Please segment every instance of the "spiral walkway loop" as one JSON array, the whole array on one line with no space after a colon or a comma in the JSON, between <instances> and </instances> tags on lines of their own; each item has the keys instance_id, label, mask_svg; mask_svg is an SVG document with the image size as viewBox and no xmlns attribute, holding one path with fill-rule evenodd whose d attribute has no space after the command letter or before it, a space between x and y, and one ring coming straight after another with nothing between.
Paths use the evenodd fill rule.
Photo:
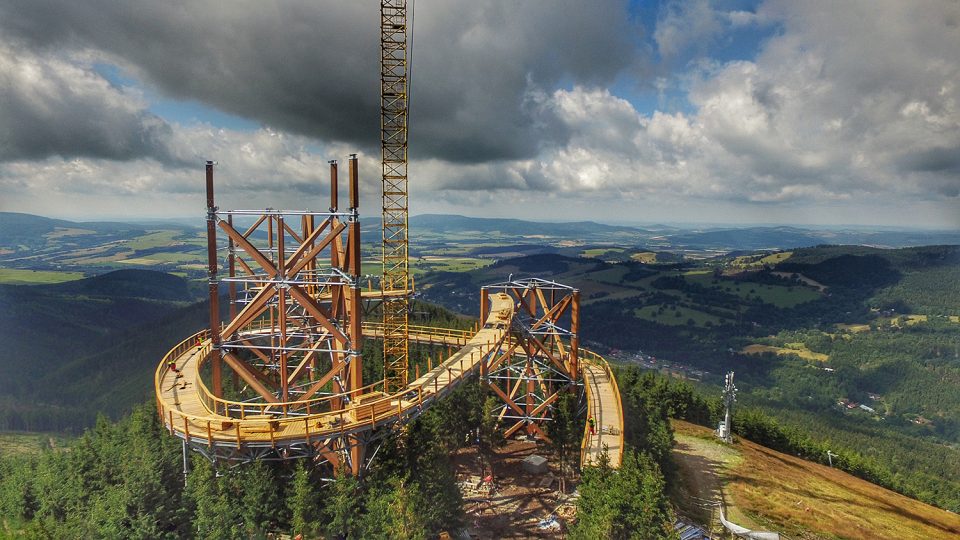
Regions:
<instances>
[{"instance_id":1,"label":"spiral walkway loop","mask_svg":"<svg viewBox=\"0 0 960 540\"><path fill-rule=\"evenodd\" d=\"M397 392L386 394L377 391L382 382L354 391L352 395L329 395L306 401L283 403L243 403L215 397L199 376L211 348L207 330L190 336L172 349L161 361L155 375L157 406L166 428L193 448L214 456L223 456L232 452L255 456L257 448L264 451L299 452L324 442L372 431L380 427L406 422L419 415L437 399L448 393L467 377L481 370L481 365L491 357L509 337L509 330L514 314L514 302L507 294L491 295L490 315L477 332L418 326L410 326L410 341L460 347L445 360ZM606 451L613 467L619 466L623 449L623 417L616 382L605 360L597 354L583 350L583 372L588 410L596 422L595 435L585 430L581 455L582 464L594 463L601 452ZM349 399L352 404L338 411L328 411L324 402L332 399ZM374 324L364 324L364 334L375 339L382 331Z\"/></svg>"}]
</instances>

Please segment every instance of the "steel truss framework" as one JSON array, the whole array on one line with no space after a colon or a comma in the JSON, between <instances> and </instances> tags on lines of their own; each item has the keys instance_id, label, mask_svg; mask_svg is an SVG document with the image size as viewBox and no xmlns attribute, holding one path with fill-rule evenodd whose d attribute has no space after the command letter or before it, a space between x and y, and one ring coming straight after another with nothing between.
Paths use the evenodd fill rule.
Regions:
<instances>
[{"instance_id":1,"label":"steel truss framework","mask_svg":"<svg viewBox=\"0 0 960 540\"><path fill-rule=\"evenodd\" d=\"M579 391L580 381L579 350L579 290L568 286L537 278L527 278L483 287L481 291L481 320L486 320L489 308L489 295L493 292L507 292L516 302L516 314L513 320L510 337L488 361L482 374L484 381L504 403L497 413L505 428L504 435L508 437L523 429L529 435L549 440L547 433L542 429L543 423L551 419L554 403L563 392Z\"/></svg>"},{"instance_id":2,"label":"steel truss framework","mask_svg":"<svg viewBox=\"0 0 960 540\"><path fill-rule=\"evenodd\" d=\"M349 209L339 211L337 162L330 162L331 205L326 212L266 210L219 210L213 203L213 162L207 162L208 250L210 296L211 392L218 398L224 398L222 372L224 363L233 373L235 396L212 404L212 411L223 416L250 418L246 404L263 403L259 416L266 420L320 412L317 406L333 411L342 410L366 391L362 377L362 345L361 314L359 193L357 158L352 155L349 162ZM336 464L346 459L351 468L360 467L368 434L354 434L280 447L270 444L245 446L242 450L211 446L196 448L206 455L230 459L282 459L317 454ZM219 324L219 283L229 285L230 313L227 323ZM226 237L227 277L219 279L217 225ZM249 226L239 227L239 222L253 220ZM325 395L332 399L317 401Z\"/></svg>"},{"instance_id":3,"label":"steel truss framework","mask_svg":"<svg viewBox=\"0 0 960 540\"><path fill-rule=\"evenodd\" d=\"M384 293L383 312L384 334L384 372L385 390L389 392L405 387L408 382L409 358L408 335L409 299L406 292L410 290L408 247L408 184L407 169L408 147L408 93L407 0L381 0L381 90L380 125L382 160L382 271L381 289Z\"/></svg>"}]
</instances>

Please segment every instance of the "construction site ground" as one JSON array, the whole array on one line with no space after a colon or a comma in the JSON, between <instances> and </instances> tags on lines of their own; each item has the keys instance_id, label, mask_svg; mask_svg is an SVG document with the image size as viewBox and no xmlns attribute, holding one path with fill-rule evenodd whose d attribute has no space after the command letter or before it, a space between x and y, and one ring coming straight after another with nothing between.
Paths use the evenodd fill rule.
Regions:
<instances>
[{"instance_id":1,"label":"construction site ground","mask_svg":"<svg viewBox=\"0 0 960 540\"><path fill-rule=\"evenodd\" d=\"M574 491L575 483L568 479L566 489L568 495L562 495L559 490L559 469L547 450L533 442L514 440L509 440L506 445L498 450L493 462L496 489L490 496L481 484L481 470L476 447L462 449L454 458L457 477L464 495L464 510L467 517L467 529L471 537L477 539L524 538L556 538L565 536L568 519L574 516L574 500L570 494ZM534 454L549 458L549 470L542 474L530 474L523 469L523 459ZM556 521L548 520L552 515Z\"/></svg>"}]
</instances>

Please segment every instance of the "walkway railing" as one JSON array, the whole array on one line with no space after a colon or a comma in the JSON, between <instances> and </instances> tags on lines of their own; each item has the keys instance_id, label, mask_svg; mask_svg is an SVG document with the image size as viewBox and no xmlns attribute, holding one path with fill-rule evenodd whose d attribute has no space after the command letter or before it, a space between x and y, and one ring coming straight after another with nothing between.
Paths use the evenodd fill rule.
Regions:
<instances>
[{"instance_id":1,"label":"walkway railing","mask_svg":"<svg viewBox=\"0 0 960 540\"><path fill-rule=\"evenodd\" d=\"M509 335L503 330L495 330L497 339L491 340L489 334L482 337L469 331L425 326L410 326L412 340L462 346L462 349L402 390L345 409L329 410L329 401L371 393L384 384L380 381L352 391L326 395L304 401L268 403L264 402L255 403L236 401L214 396L203 382L199 374L210 353L209 331L205 330L195 333L174 346L164 357L154 374L158 410L170 433L180 432L188 441L237 445L238 449L245 439L240 424L255 425L271 444L284 437L284 431L295 432L306 442L357 432L420 412L424 406L450 390L479 367L486 355L508 344ZM197 347L198 339L202 345L197 351L200 360L194 364L197 394L208 414L190 414L170 405L162 398L161 384L169 370L168 362L172 359L178 362ZM619 411L618 450L622 455L624 438L622 404L616 380L608 363L603 357L589 350L580 348L580 362L602 368L611 382ZM581 450L582 465L590 448L589 426L585 426ZM369 335L382 334L382 324L364 323L364 331ZM597 402L590 385L585 384L588 404ZM448 376L441 382L442 375Z\"/></svg>"},{"instance_id":2,"label":"walkway railing","mask_svg":"<svg viewBox=\"0 0 960 540\"><path fill-rule=\"evenodd\" d=\"M622 401L617 381L607 360L595 352L580 347L580 362L603 368L611 383L612 390L617 402L618 418L618 433L619 443L614 450L618 452L616 463L621 463L624 446L624 419ZM590 449L592 438L588 421L584 428L584 433L581 446L581 466L585 466L587 454ZM598 397L592 395L592 385L585 381L585 387L588 406L588 414L592 414L591 404L598 403ZM598 441L603 439L598 437Z\"/></svg>"},{"instance_id":3,"label":"walkway railing","mask_svg":"<svg viewBox=\"0 0 960 540\"><path fill-rule=\"evenodd\" d=\"M348 392L328 395L305 401L269 403L251 403L229 400L214 396L202 381L200 371L210 352L209 332L205 330L190 336L171 349L164 357L155 373L155 389L157 397L158 411L171 433L180 432L189 441L204 441L211 446L216 442L233 440L239 449L244 439L239 421L254 421L269 437L271 443L283 437L283 432L289 428L299 434L301 429L308 444L312 438L337 436L374 428L379 424L421 412L424 405L449 391L477 369L484 356L499 345L499 339L493 340L487 335L471 344L469 340L462 344L464 348L404 389L348 408L334 411L320 410L323 404L333 399L366 394L383 385L382 381ZM170 405L162 398L161 383L169 370L168 362L172 359L178 362L195 347L198 337L203 345L199 348L200 360L194 368L198 396L209 414L190 414ZM428 327L414 327L412 334L427 335L425 330L439 330L428 335L443 339L445 344L461 343L469 333L461 330L435 329Z\"/></svg>"}]
</instances>

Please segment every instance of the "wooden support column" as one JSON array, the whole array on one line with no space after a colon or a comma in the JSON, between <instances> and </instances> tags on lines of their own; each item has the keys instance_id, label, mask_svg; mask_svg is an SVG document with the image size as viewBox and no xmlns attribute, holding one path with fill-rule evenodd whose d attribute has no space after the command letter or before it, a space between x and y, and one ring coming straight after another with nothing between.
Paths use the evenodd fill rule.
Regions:
<instances>
[{"instance_id":1,"label":"wooden support column","mask_svg":"<svg viewBox=\"0 0 960 540\"><path fill-rule=\"evenodd\" d=\"M338 162L334 160L329 161L330 167L330 204L329 211L332 213L337 211L338 207Z\"/></svg>"},{"instance_id":2,"label":"wooden support column","mask_svg":"<svg viewBox=\"0 0 960 540\"><path fill-rule=\"evenodd\" d=\"M346 270L353 282L348 292L349 298L347 313L349 321L350 348L356 352L349 365L349 376L352 393L351 397L357 397L363 385L362 370L362 327L360 275L361 269L359 206L359 186L357 157L354 153L349 160L349 207L350 213L348 235ZM359 477L366 455L366 446L358 437L350 449L353 476Z\"/></svg>"},{"instance_id":3,"label":"wooden support column","mask_svg":"<svg viewBox=\"0 0 960 540\"><path fill-rule=\"evenodd\" d=\"M525 344L526 360L523 374L525 385L525 395L524 414L528 419L526 426L527 435L533 436L536 432L536 426L529 418L533 416L533 411L535 407L533 397L533 393L535 389L533 363L533 358L537 347L527 343Z\"/></svg>"},{"instance_id":4,"label":"wooden support column","mask_svg":"<svg viewBox=\"0 0 960 540\"><path fill-rule=\"evenodd\" d=\"M207 225L208 269L209 304L210 333L212 344L210 355L212 370L212 390L215 396L222 397L223 392L222 383L221 339L220 328L219 305L217 271L216 218L217 209L214 203L213 170L213 161L206 161Z\"/></svg>"},{"instance_id":5,"label":"wooden support column","mask_svg":"<svg viewBox=\"0 0 960 540\"><path fill-rule=\"evenodd\" d=\"M580 291L575 289L572 294L571 313L571 329L572 336L570 342L570 357L569 366L570 376L573 381L577 381L580 375L579 356L579 321Z\"/></svg>"},{"instance_id":6,"label":"wooden support column","mask_svg":"<svg viewBox=\"0 0 960 540\"><path fill-rule=\"evenodd\" d=\"M231 280L228 285L229 297L229 320L234 320L237 316L237 284ZM228 237L228 273L230 278L236 277L236 245L232 237ZM236 371L231 370L233 387L235 389L239 389L239 377ZM228 214L227 219L229 225L233 227L233 218L232 214Z\"/></svg>"},{"instance_id":7,"label":"wooden support column","mask_svg":"<svg viewBox=\"0 0 960 540\"><path fill-rule=\"evenodd\" d=\"M349 162L349 180L350 218L348 233L348 260L346 265L347 271L351 276L353 283L349 291L348 313L350 346L356 353L350 362L349 373L351 397L359 396L359 389L363 387L362 370L362 328L360 275L361 267L360 229L358 206L359 202L359 189L357 155L351 155Z\"/></svg>"},{"instance_id":8,"label":"wooden support column","mask_svg":"<svg viewBox=\"0 0 960 540\"><path fill-rule=\"evenodd\" d=\"M481 290L480 313L480 324L483 325L486 321L489 316L490 303L489 300L489 291L483 287Z\"/></svg>"},{"instance_id":9,"label":"wooden support column","mask_svg":"<svg viewBox=\"0 0 960 540\"><path fill-rule=\"evenodd\" d=\"M286 348L288 343L287 332L287 290L285 282L277 284L279 339L279 376L281 387L281 401L285 402L289 401L289 387L287 363L288 355ZM278 222L277 231L278 229L277 246L278 254L277 258L278 270L277 276L286 282L285 259L285 242L284 219L281 214L277 218Z\"/></svg>"}]
</instances>

